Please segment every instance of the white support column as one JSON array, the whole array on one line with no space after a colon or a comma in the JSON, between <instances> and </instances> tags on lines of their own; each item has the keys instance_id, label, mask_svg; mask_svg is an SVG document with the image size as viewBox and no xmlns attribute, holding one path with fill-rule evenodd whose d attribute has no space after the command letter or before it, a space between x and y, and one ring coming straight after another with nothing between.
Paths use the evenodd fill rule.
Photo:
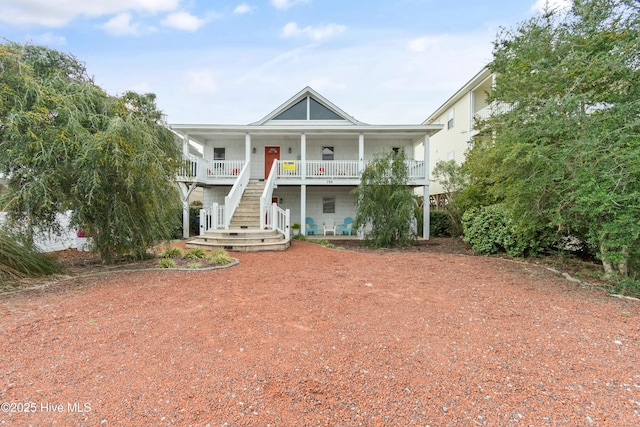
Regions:
<instances>
[{"instance_id":1,"label":"white support column","mask_svg":"<svg viewBox=\"0 0 640 427\"><path fill-rule=\"evenodd\" d=\"M186 159L189 155L189 140L188 133L185 133L183 137L183 154Z\"/></svg>"},{"instance_id":2,"label":"white support column","mask_svg":"<svg viewBox=\"0 0 640 427\"><path fill-rule=\"evenodd\" d=\"M306 179L307 172L306 157L306 136L305 134L301 134L301 141L300 139L301 148L300 153L301 151L301 179Z\"/></svg>"},{"instance_id":3,"label":"white support column","mask_svg":"<svg viewBox=\"0 0 640 427\"><path fill-rule=\"evenodd\" d=\"M245 136L245 161L249 164L251 160L251 135L247 133Z\"/></svg>"},{"instance_id":4,"label":"white support column","mask_svg":"<svg viewBox=\"0 0 640 427\"><path fill-rule=\"evenodd\" d=\"M423 193L424 201L423 235L424 240L429 240L430 230L430 167L429 163L430 147L430 138L428 134L424 137L424 160L426 176L425 184Z\"/></svg>"},{"instance_id":5,"label":"white support column","mask_svg":"<svg viewBox=\"0 0 640 427\"><path fill-rule=\"evenodd\" d=\"M190 231L189 216L189 197L190 195L196 187L196 183L187 184L183 182L179 182L178 185L180 192L181 199L183 210L183 238L189 238Z\"/></svg>"},{"instance_id":6,"label":"white support column","mask_svg":"<svg viewBox=\"0 0 640 427\"><path fill-rule=\"evenodd\" d=\"M359 163L358 165L359 171L361 174L364 170L364 136L361 132L361 134L359 134L359 153L358 155Z\"/></svg>"},{"instance_id":7,"label":"white support column","mask_svg":"<svg viewBox=\"0 0 640 427\"><path fill-rule=\"evenodd\" d=\"M301 218L300 222L302 231L302 235L307 236L306 223L306 188L306 184L302 184L301 187L300 204L301 202L300 208Z\"/></svg>"}]
</instances>

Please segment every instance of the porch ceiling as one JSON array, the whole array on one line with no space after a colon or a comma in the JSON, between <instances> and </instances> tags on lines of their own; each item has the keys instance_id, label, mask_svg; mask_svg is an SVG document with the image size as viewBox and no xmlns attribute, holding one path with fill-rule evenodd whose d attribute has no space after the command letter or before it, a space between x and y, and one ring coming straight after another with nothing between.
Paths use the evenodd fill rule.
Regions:
<instances>
[{"instance_id":1,"label":"porch ceiling","mask_svg":"<svg viewBox=\"0 0 640 427\"><path fill-rule=\"evenodd\" d=\"M187 134L191 137L204 140L217 136L244 135L299 135L303 134L310 135L356 136L360 134L364 135L365 139L399 139L417 141L427 135L431 136L443 128L443 125L436 124L422 125L315 125L312 124L293 126L279 125L263 125L259 126L251 125L226 125L204 124L173 124L170 128L181 134Z\"/></svg>"}]
</instances>

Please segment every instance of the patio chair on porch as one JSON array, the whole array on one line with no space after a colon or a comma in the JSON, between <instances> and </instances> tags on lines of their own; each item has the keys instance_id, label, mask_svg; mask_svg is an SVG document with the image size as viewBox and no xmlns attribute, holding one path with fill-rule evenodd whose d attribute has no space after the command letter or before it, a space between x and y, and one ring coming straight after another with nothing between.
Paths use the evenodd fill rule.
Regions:
<instances>
[{"instance_id":1,"label":"patio chair on porch","mask_svg":"<svg viewBox=\"0 0 640 427\"><path fill-rule=\"evenodd\" d=\"M336 228L335 221L332 219L326 219L324 222L323 226L323 230L324 236L326 236L328 232L332 232L335 237L336 233Z\"/></svg>"},{"instance_id":2,"label":"patio chair on porch","mask_svg":"<svg viewBox=\"0 0 640 427\"><path fill-rule=\"evenodd\" d=\"M350 236L352 235L353 229L353 218L349 217L346 217L343 223L337 225L337 234L340 235L346 234Z\"/></svg>"},{"instance_id":3,"label":"patio chair on porch","mask_svg":"<svg viewBox=\"0 0 640 427\"><path fill-rule=\"evenodd\" d=\"M308 235L312 233L317 236L318 234L318 230L317 226L314 222L313 218L309 217L306 217L305 222L306 231L306 235Z\"/></svg>"}]
</instances>

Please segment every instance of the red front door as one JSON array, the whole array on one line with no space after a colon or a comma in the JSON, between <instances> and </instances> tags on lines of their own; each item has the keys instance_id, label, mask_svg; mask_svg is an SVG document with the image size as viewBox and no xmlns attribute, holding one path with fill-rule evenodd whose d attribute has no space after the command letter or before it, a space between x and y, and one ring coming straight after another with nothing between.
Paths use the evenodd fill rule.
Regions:
<instances>
[{"instance_id":1,"label":"red front door","mask_svg":"<svg viewBox=\"0 0 640 427\"><path fill-rule=\"evenodd\" d=\"M274 161L280 159L280 146L265 146L265 179L268 178L270 172Z\"/></svg>"}]
</instances>

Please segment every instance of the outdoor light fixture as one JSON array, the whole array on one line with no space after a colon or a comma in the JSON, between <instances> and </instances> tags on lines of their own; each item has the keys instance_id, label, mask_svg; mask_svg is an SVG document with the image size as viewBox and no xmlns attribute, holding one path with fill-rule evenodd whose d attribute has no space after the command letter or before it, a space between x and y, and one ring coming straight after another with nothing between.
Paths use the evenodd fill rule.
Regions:
<instances>
[{"instance_id":1,"label":"outdoor light fixture","mask_svg":"<svg viewBox=\"0 0 640 427\"><path fill-rule=\"evenodd\" d=\"M288 149L288 153L291 154L292 153L292 149L290 146Z\"/></svg>"},{"instance_id":2,"label":"outdoor light fixture","mask_svg":"<svg viewBox=\"0 0 640 427\"><path fill-rule=\"evenodd\" d=\"M252 151L255 155L256 151L256 147L253 147Z\"/></svg>"}]
</instances>

